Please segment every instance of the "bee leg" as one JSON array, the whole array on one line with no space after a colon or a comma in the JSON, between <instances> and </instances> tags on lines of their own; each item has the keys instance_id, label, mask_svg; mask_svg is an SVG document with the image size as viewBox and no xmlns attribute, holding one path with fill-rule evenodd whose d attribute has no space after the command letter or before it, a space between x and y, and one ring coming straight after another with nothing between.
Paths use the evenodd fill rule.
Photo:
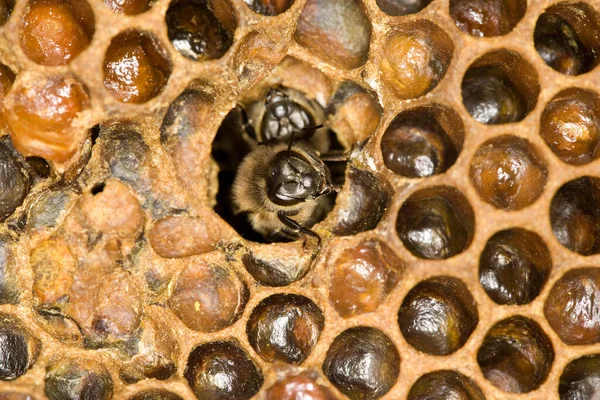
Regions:
<instances>
[{"instance_id":1,"label":"bee leg","mask_svg":"<svg viewBox=\"0 0 600 400\"><path fill-rule=\"evenodd\" d=\"M350 155L350 153L344 152L331 152L322 155L321 154L319 158L324 162L345 162L349 161Z\"/></svg>"},{"instance_id":2,"label":"bee leg","mask_svg":"<svg viewBox=\"0 0 600 400\"><path fill-rule=\"evenodd\" d=\"M294 232L304 235L310 236L314 237L317 241L317 249L319 250L321 247L321 237L315 232L301 225L297 222L292 219L281 211L277 213L278 218L283 224Z\"/></svg>"},{"instance_id":3,"label":"bee leg","mask_svg":"<svg viewBox=\"0 0 600 400\"><path fill-rule=\"evenodd\" d=\"M239 104L235 106L238 110L240 114L242 125L242 127L246 133L252 140L256 141L258 140L255 129L254 128L250 123L246 108Z\"/></svg>"}]
</instances>

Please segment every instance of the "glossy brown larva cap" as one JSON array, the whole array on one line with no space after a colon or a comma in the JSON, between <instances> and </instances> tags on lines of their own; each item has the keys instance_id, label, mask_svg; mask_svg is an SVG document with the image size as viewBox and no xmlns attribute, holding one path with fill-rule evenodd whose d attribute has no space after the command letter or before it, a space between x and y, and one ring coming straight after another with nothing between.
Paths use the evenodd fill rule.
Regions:
<instances>
[{"instance_id":1,"label":"glossy brown larva cap","mask_svg":"<svg viewBox=\"0 0 600 400\"><path fill-rule=\"evenodd\" d=\"M557 1L477 0L0 0L0 336L0 399L267 399L271 400L314 399L582 399L600 395L600 105L600 0ZM345 177L344 186L313 228L323 239L321 252L314 254L314 239L266 244L242 216L234 216L229 189L237 163L256 144L243 135L240 103L257 131L269 89L284 87L321 128L310 144L350 153L345 172L332 165L332 177Z\"/></svg>"}]
</instances>

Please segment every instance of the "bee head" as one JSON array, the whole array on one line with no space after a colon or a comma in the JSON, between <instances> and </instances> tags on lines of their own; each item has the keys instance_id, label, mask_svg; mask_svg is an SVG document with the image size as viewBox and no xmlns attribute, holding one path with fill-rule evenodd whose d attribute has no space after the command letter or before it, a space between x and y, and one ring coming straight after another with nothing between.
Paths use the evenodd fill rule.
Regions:
<instances>
[{"instance_id":1,"label":"bee head","mask_svg":"<svg viewBox=\"0 0 600 400\"><path fill-rule=\"evenodd\" d=\"M333 187L328 169L315 155L312 162L303 155L294 151L281 150L271 161L266 179L266 185L268 197L273 203L283 206L292 206L327 194L331 192Z\"/></svg>"}]
</instances>

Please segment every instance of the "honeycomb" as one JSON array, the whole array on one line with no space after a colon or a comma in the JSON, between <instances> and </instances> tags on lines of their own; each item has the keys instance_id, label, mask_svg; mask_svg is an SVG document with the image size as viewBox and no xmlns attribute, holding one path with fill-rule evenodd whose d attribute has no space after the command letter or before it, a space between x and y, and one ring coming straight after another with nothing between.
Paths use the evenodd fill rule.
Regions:
<instances>
[{"instance_id":1,"label":"honeycomb","mask_svg":"<svg viewBox=\"0 0 600 400\"><path fill-rule=\"evenodd\" d=\"M600 0L0 0L0 218L0 400L340 399L591 399L600 396L600 89ZM236 211L232 186L245 156L283 144L257 144L270 95L281 92L301 110L302 142L325 160L337 193L321 197L307 224L312 235L268 236Z\"/></svg>"}]
</instances>

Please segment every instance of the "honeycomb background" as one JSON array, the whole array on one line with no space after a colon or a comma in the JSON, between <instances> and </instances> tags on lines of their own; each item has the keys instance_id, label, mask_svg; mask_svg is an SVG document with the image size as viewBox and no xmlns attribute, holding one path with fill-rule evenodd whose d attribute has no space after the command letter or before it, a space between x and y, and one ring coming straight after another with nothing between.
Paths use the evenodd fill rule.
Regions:
<instances>
[{"instance_id":1,"label":"honeycomb background","mask_svg":"<svg viewBox=\"0 0 600 400\"><path fill-rule=\"evenodd\" d=\"M252 12L242 0L216 0L209 3L225 28L234 33L233 43L221 59L197 62L181 56L170 43L165 18L170 1L157 0L147 12L129 16L113 12L98 0L88 0L96 22L92 40L82 53L64 66L43 66L26 57L20 45L19 28L29 2L17 0L7 22L0 29L0 62L10 68L22 82L44 81L45 77L77 77L90 95L90 109L77 118L81 126L91 131L71 161L51 165L56 172L35 181L22 205L3 224L4 257L5 290L18 293L0 307L10 326L14 321L40 342L31 344L32 364L26 373L13 380L0 382L0 399L45 399L44 379L54 362L64 358L80 360L90 368L107 369L114 386L112 399L126 399L146 389L163 388L186 399L196 398L184 375L190 353L201 344L234 340L261 372L265 380L255 397L263 399L275 382L305 371L336 398L345 397L323 374L324 358L338 335L353 327L373 327L386 335L400 356L399 375L382 399L403 399L422 375L443 369L457 371L473 380L487 399L557 399L559 380L568 363L583 356L600 353L599 338L582 345L568 345L551 326L543 311L554 284L569 270L599 265L600 254L582 255L561 245L552 232L550 213L552 199L563 185L582 176L600 177L600 160L578 165L562 162L540 136L540 121L545 108L557 94L572 87L598 92L600 68L577 76L566 76L546 66L534 48L534 28L541 13L559 1L529 1L520 21L505 35L481 38L461 32L450 15L448 0L434 0L418 13L395 17L383 13L374 0L359 2L372 27L367 60L349 66L293 39L305 0L296 0L287 12L270 17ZM263 244L245 240L212 211L215 202L217 167L211 160L211 144L223 119L236 104L256 97L258 88L280 83L306 92L326 106L341 85L351 81L375 99L374 115L361 108L350 108L362 118L375 118L376 129L370 133L368 123L350 119L349 128L338 130L339 140L347 149L356 141L369 138L364 146L352 151L345 184L330 215L314 229L325 238L323 249L314 260L302 242ZM105 191L122 181L139 201L143 211L143 236L120 241L125 253L117 262L128 273L126 293L137 293L141 330L152 324L165 344L176 371L166 379L147 378L131 383L122 377L129 356L117 345L92 349L68 324L53 328L40 314L33 288L32 252L51 240L78 242L77 235L87 235L76 220L86 196L96 190L98 182L106 182ZM457 278L459 287L439 295L453 303L465 293L460 282L468 288L476 307L476 323L462 346L446 355L433 355L416 349L399 330L398 313L407 294L421 281L440 276ZM518 227L538 234L552 258L547 280L533 301L520 305L499 305L490 298L479 283L479 260L486 244L496 232ZM476 357L492 325L516 315L534 321L548 338L554 355L549 371L538 388L521 394L503 392L485 378ZM444 115L442 123L461 145L455 162L446 172L423 179L405 178L385 167L381 150L382 136L395 117L405 110L434 105ZM245 331L250 317L261 301L276 293L307 296L321 311L324 323L315 345L301 365L265 361L252 347ZM509 211L484 201L469 178L477 151L488 141L508 135L528 140L546 179L534 188L540 195ZM412 254L398 236L395 225L403 203L428 187L453 199L465 221L471 212L473 224L467 224L468 247L446 260L429 260ZM167 82L155 97L139 104L121 102L104 87L103 58L115 37L132 29L152 33L163 50L171 71ZM524 88L528 112L520 122L485 126L471 117L462 102L461 83L470 65L488 54L512 70L519 87ZM186 270L197 280L189 265L224 266L239 295L234 315L211 333L191 328L175 315L172 295ZM374 245L396 280L376 309L342 316L332 300L336 272L345 253L372 239L388 246ZM381 60L394 32L416 32L428 34L446 69L436 86L417 96L401 94L380 73ZM159 221L174 215L186 219L176 234L200 238L185 251L171 253L179 238L171 236L163 246L151 238ZM108 161L111 156L127 158L130 153L133 167ZM284 270L283 275L268 275L268 263ZM585 4L600 12L600 1L586 0ZM336 126L335 110L328 115L328 123ZM198 95L182 96L187 89L197 90ZM353 214L365 219L364 223L352 221ZM600 19L585 28L593 32ZM552 351L542 346L542 358Z\"/></svg>"}]
</instances>

